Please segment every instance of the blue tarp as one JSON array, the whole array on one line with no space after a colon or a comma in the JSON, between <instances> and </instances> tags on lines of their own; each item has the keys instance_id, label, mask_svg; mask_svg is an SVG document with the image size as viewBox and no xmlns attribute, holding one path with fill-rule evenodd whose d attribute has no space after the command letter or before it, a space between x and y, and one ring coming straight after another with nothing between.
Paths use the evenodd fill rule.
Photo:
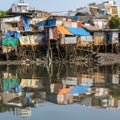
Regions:
<instances>
[{"instance_id":1,"label":"blue tarp","mask_svg":"<svg viewBox=\"0 0 120 120\"><path fill-rule=\"evenodd\" d=\"M52 26L56 25L56 19L49 19L48 21L47 19L47 24L48 26Z\"/></svg>"},{"instance_id":2,"label":"blue tarp","mask_svg":"<svg viewBox=\"0 0 120 120\"><path fill-rule=\"evenodd\" d=\"M7 38L11 37L15 39L18 39L20 37L20 33L16 32L8 31L3 37L3 38Z\"/></svg>"},{"instance_id":3,"label":"blue tarp","mask_svg":"<svg viewBox=\"0 0 120 120\"><path fill-rule=\"evenodd\" d=\"M12 36L13 36L13 32L8 32L2 37L4 38L8 38Z\"/></svg>"},{"instance_id":4,"label":"blue tarp","mask_svg":"<svg viewBox=\"0 0 120 120\"><path fill-rule=\"evenodd\" d=\"M47 22L48 21L42 21L38 23L37 24L38 27L45 26Z\"/></svg>"},{"instance_id":5,"label":"blue tarp","mask_svg":"<svg viewBox=\"0 0 120 120\"><path fill-rule=\"evenodd\" d=\"M38 27L45 26L55 26L56 24L56 19L50 19L43 21L39 22L36 24Z\"/></svg>"},{"instance_id":6,"label":"blue tarp","mask_svg":"<svg viewBox=\"0 0 120 120\"><path fill-rule=\"evenodd\" d=\"M75 20L78 20L78 16L71 16L68 18L71 18Z\"/></svg>"},{"instance_id":7,"label":"blue tarp","mask_svg":"<svg viewBox=\"0 0 120 120\"><path fill-rule=\"evenodd\" d=\"M30 29L30 25L28 21L30 19L27 17L23 17L22 19L25 31L31 30Z\"/></svg>"},{"instance_id":8,"label":"blue tarp","mask_svg":"<svg viewBox=\"0 0 120 120\"><path fill-rule=\"evenodd\" d=\"M32 97L31 93L26 93L26 95L24 99L24 105L26 105L30 103L32 99L30 98Z\"/></svg>"},{"instance_id":9,"label":"blue tarp","mask_svg":"<svg viewBox=\"0 0 120 120\"><path fill-rule=\"evenodd\" d=\"M86 36L91 36L89 32L88 32L83 28L79 28L67 27L67 28L73 35Z\"/></svg>"},{"instance_id":10,"label":"blue tarp","mask_svg":"<svg viewBox=\"0 0 120 120\"><path fill-rule=\"evenodd\" d=\"M14 37L15 39L19 39L21 35L19 34L21 33L15 32L14 33Z\"/></svg>"},{"instance_id":11,"label":"blue tarp","mask_svg":"<svg viewBox=\"0 0 120 120\"><path fill-rule=\"evenodd\" d=\"M80 93L85 94L88 88L90 88L90 86L86 85L88 86L76 86L72 89L71 90L69 93L70 94L82 94Z\"/></svg>"},{"instance_id":12,"label":"blue tarp","mask_svg":"<svg viewBox=\"0 0 120 120\"><path fill-rule=\"evenodd\" d=\"M22 86L18 85L19 86L15 86L16 93L17 92L19 92L17 93L22 92Z\"/></svg>"},{"instance_id":13,"label":"blue tarp","mask_svg":"<svg viewBox=\"0 0 120 120\"><path fill-rule=\"evenodd\" d=\"M9 31L3 36L2 41L2 46L17 46L18 44L18 40L20 36L20 33L16 32Z\"/></svg>"}]
</instances>

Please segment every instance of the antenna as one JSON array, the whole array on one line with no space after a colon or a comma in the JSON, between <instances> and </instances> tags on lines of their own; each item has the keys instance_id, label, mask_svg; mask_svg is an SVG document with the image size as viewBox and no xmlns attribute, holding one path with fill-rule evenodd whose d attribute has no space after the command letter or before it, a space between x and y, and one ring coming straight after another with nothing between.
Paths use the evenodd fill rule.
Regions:
<instances>
[{"instance_id":1,"label":"antenna","mask_svg":"<svg viewBox=\"0 0 120 120\"><path fill-rule=\"evenodd\" d=\"M25 1L24 0L20 0L20 3L25 3Z\"/></svg>"}]
</instances>

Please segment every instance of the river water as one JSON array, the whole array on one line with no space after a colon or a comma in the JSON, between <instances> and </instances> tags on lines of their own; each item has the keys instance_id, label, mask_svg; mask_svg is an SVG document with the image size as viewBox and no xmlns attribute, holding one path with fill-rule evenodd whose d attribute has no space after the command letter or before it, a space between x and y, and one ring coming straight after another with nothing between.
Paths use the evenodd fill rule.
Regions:
<instances>
[{"instance_id":1,"label":"river water","mask_svg":"<svg viewBox=\"0 0 120 120\"><path fill-rule=\"evenodd\" d=\"M0 68L1 72L0 73L0 120L20 120L24 119L31 120L73 120L73 119L78 120L82 119L85 120L91 119L89 120L119 120L120 118L119 114L120 114L120 64L110 65L89 64L85 63L80 64L66 63L57 63L55 64L51 64L45 65L47 64L38 65L34 64L30 65L29 64L23 65L1 65Z\"/></svg>"}]
</instances>

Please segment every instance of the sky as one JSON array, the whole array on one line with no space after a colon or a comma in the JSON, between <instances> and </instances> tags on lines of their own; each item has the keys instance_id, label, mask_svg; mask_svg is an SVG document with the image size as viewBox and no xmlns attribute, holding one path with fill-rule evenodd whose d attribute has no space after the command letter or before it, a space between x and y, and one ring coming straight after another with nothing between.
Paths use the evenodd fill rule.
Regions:
<instances>
[{"instance_id":1,"label":"sky","mask_svg":"<svg viewBox=\"0 0 120 120\"><path fill-rule=\"evenodd\" d=\"M36 8L36 9L45 11L49 12L58 13L62 13L64 11L68 12L66 11L70 10L76 10L76 8L79 8L83 6L87 6L89 3L93 3L93 2L97 3L101 3L105 1L108 1L106 0L23 0L29 4L29 8ZM18 0L2 0L0 4L0 10L8 10L11 6L12 3L20 1ZM119 7L120 5L120 0L115 0L115 2L116 2Z\"/></svg>"},{"instance_id":2,"label":"sky","mask_svg":"<svg viewBox=\"0 0 120 120\"><path fill-rule=\"evenodd\" d=\"M51 103L46 102L44 103L40 103L38 107L35 108L31 108L31 113L32 115L28 117L21 117L16 115L16 117L11 110L6 112L0 113L0 120L120 120L120 115L119 117L120 112L120 109L113 109L109 110L100 108L89 107L83 106L78 103L65 105L59 105Z\"/></svg>"}]
</instances>

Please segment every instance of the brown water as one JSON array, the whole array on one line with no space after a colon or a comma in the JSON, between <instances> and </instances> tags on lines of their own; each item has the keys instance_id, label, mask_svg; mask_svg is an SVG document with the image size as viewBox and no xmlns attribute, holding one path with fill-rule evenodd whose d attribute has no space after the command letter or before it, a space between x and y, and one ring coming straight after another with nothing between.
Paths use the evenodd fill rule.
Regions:
<instances>
[{"instance_id":1,"label":"brown water","mask_svg":"<svg viewBox=\"0 0 120 120\"><path fill-rule=\"evenodd\" d=\"M12 119L19 120L24 119L35 120L39 119L44 120L59 120L63 119L70 120L76 119L77 120L81 119L88 120L86 119L101 120L116 120L120 119L119 115L120 111L119 107L120 91L120 65L116 64L117 65L111 65L103 66L91 64L68 64L57 63L59 64L37 65L1 65L0 68L1 72L0 73L0 120L14 120ZM76 86L81 88L75 91L71 92ZM70 89L71 85L72 87L71 91Z\"/></svg>"}]
</instances>

